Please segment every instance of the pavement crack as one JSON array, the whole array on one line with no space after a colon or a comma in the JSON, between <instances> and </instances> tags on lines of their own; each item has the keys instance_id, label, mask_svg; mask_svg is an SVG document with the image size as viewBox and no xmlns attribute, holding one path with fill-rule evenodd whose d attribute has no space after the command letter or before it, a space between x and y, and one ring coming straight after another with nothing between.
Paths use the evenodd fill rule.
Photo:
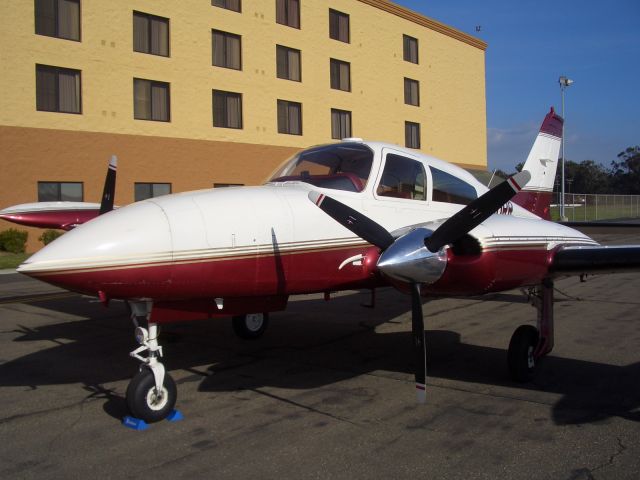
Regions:
<instances>
[{"instance_id":1,"label":"pavement crack","mask_svg":"<svg viewBox=\"0 0 640 480\"><path fill-rule=\"evenodd\" d=\"M606 462L602 464L591 469L591 473L596 471L613 465L618 457L624 453L627 449L627 448L619 437L616 438L617 444L617 448L615 452L611 454Z\"/></svg>"},{"instance_id":2,"label":"pavement crack","mask_svg":"<svg viewBox=\"0 0 640 480\"><path fill-rule=\"evenodd\" d=\"M327 412L318 409L271 393L261 390L257 388L252 388L248 390L290 405L306 410L310 412L315 413L343 422L348 423L354 426L360 427L360 425L346 418Z\"/></svg>"}]
</instances>

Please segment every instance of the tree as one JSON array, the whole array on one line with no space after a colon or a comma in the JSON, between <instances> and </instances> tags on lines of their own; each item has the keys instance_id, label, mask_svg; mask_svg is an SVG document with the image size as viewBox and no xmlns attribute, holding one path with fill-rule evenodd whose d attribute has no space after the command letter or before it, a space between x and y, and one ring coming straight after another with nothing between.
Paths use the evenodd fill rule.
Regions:
<instances>
[{"instance_id":1,"label":"tree","mask_svg":"<svg viewBox=\"0 0 640 480\"><path fill-rule=\"evenodd\" d=\"M640 194L640 146L637 145L633 147L629 147L624 151L618 154L619 161L612 161L610 173L612 185L617 193L624 194Z\"/></svg>"}]
</instances>

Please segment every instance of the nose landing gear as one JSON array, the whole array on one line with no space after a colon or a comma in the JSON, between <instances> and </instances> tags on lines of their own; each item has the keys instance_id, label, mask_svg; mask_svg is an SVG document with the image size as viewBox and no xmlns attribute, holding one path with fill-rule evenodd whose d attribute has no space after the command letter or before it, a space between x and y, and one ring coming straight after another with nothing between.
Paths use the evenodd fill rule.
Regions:
<instances>
[{"instance_id":1,"label":"nose landing gear","mask_svg":"<svg viewBox=\"0 0 640 480\"><path fill-rule=\"evenodd\" d=\"M140 346L131 352L130 356L142 362L139 370L129 384L126 393L126 401L132 415L149 423L156 422L164 419L173 411L177 398L177 390L175 382L165 370L164 366L159 360L162 356L162 348L158 343L159 330L157 324L148 321L151 309L151 302L131 302L132 317L135 327L135 337ZM146 327L140 326L141 320ZM146 357L140 354L148 352Z\"/></svg>"}]
</instances>

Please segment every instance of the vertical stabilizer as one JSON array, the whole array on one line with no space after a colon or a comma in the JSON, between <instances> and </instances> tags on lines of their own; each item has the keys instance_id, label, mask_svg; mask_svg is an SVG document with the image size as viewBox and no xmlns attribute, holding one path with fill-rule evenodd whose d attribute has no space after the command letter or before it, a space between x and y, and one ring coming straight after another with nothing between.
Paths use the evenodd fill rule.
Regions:
<instances>
[{"instance_id":1,"label":"vertical stabilizer","mask_svg":"<svg viewBox=\"0 0 640 480\"><path fill-rule=\"evenodd\" d=\"M112 210L114 206L115 189L116 183L117 161L117 156L112 155L108 168L103 191L103 194L100 207L99 215L101 215Z\"/></svg>"},{"instance_id":2,"label":"vertical stabilizer","mask_svg":"<svg viewBox=\"0 0 640 480\"><path fill-rule=\"evenodd\" d=\"M563 120L551 107L542 124L539 132L523 168L531 173L531 179L523 189L514 197L512 201L544 219L550 220L550 208L556 171L558 164L563 128Z\"/></svg>"}]
</instances>

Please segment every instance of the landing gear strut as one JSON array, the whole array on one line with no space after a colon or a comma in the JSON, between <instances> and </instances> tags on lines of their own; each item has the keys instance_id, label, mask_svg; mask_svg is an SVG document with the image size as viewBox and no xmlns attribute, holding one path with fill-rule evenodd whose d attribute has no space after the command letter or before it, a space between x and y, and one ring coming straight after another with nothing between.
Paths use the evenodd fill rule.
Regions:
<instances>
[{"instance_id":1,"label":"landing gear strut","mask_svg":"<svg viewBox=\"0 0 640 480\"><path fill-rule=\"evenodd\" d=\"M174 408L177 397L177 390L175 382L165 371L165 367L159 360L162 355L162 348L158 343L159 330L157 324L148 321L151 309L151 302L130 302L131 316L135 326L135 337L140 346L129 354L133 357L141 361L140 369L128 385L126 396L127 404L132 415L149 423L160 421L167 417ZM146 357L140 354L148 352Z\"/></svg>"},{"instance_id":2,"label":"landing gear strut","mask_svg":"<svg viewBox=\"0 0 640 480\"><path fill-rule=\"evenodd\" d=\"M552 279L545 279L540 285L529 290L529 297L532 304L537 310L537 328L530 325L523 325L517 328L510 341L508 352L508 365L510 374L513 380L520 382L530 381L533 376L535 366L539 360L553 349L554 339L553 298L554 287Z\"/></svg>"}]
</instances>

